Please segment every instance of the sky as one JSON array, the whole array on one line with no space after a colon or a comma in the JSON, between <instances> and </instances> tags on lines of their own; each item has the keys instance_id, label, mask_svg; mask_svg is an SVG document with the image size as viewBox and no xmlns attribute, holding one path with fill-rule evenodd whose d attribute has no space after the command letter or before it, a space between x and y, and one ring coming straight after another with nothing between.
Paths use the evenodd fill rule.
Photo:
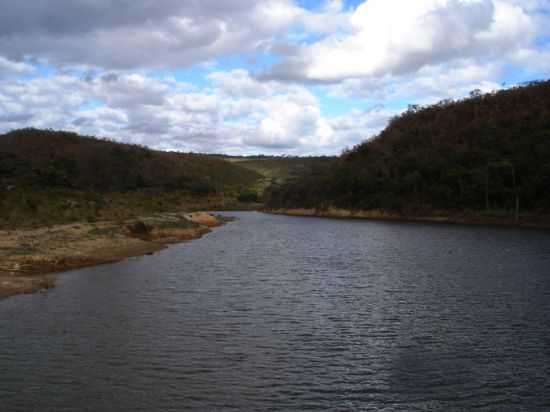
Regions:
<instances>
[{"instance_id":1,"label":"sky","mask_svg":"<svg viewBox=\"0 0 550 412\"><path fill-rule=\"evenodd\" d=\"M430 105L445 99L461 99L475 89L488 92L550 77L550 0L98 0L0 0L0 133L25 126L66 130L167 150L233 154L334 155L378 134L392 117L406 110L409 104Z\"/></svg>"}]
</instances>

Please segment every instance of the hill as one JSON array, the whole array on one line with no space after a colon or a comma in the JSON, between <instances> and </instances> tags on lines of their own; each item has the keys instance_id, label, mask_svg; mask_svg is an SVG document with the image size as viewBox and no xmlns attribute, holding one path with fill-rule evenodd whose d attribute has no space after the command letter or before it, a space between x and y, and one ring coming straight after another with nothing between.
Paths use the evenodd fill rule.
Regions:
<instances>
[{"instance_id":1,"label":"hill","mask_svg":"<svg viewBox=\"0 0 550 412\"><path fill-rule=\"evenodd\" d=\"M447 100L427 107L411 106L408 111L391 120L387 128L378 135L346 152L331 166L315 173L308 173L290 181L271 193L268 203L271 208L327 208L331 207L361 210L385 210L405 215L432 215L444 210L449 213L478 212L511 216L548 214L550 208L550 81L542 81L489 94L474 91L469 98L457 101Z\"/></svg>"},{"instance_id":2,"label":"hill","mask_svg":"<svg viewBox=\"0 0 550 412\"><path fill-rule=\"evenodd\" d=\"M254 186L251 190L256 191L261 198L264 193L282 185L286 182L297 178L300 176L311 173L315 170L327 167L337 158L326 156L311 156L307 157L289 156L271 156L260 155L256 156L224 156L224 159L232 163L256 172L263 177Z\"/></svg>"},{"instance_id":3,"label":"hill","mask_svg":"<svg viewBox=\"0 0 550 412\"><path fill-rule=\"evenodd\" d=\"M197 195L218 192L232 192L253 183L261 177L256 173L212 156L156 151L142 146L125 144L93 137L85 137L69 132L31 129L21 129L0 136L0 176L3 185L13 185L51 187L63 187L84 190L94 190L102 192L115 191L126 191L147 188L178 189Z\"/></svg>"},{"instance_id":4,"label":"hill","mask_svg":"<svg viewBox=\"0 0 550 412\"><path fill-rule=\"evenodd\" d=\"M99 219L128 218L135 214L160 212L180 209L184 206L189 209L222 207L236 200L240 194L256 184L263 177L254 171L234 164L216 156L155 151L141 146L124 144L68 132L32 129L22 129L0 135L0 227L16 227Z\"/></svg>"}]
</instances>

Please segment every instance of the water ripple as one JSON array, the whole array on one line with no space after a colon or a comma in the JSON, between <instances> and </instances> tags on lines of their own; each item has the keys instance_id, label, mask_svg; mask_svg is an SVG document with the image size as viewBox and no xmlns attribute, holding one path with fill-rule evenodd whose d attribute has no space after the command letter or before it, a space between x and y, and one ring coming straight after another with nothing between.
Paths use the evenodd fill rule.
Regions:
<instances>
[{"instance_id":1,"label":"water ripple","mask_svg":"<svg viewBox=\"0 0 550 412\"><path fill-rule=\"evenodd\" d=\"M239 212L240 220L221 228L198 241L177 245L156 255L132 259L116 264L81 270L61 276L57 288L45 294L17 297L0 302L0 409L8 411L122 411L241 410L292 411L315 410L348 411L375 411L550 410L550 287L550 234L542 232L439 225L407 224L295 218Z\"/></svg>"}]
</instances>

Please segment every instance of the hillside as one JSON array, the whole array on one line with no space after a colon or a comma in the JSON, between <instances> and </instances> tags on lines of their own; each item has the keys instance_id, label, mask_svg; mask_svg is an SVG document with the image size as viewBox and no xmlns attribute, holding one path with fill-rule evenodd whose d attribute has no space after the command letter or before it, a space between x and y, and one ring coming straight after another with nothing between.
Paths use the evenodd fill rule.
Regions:
<instances>
[{"instance_id":1,"label":"hillside","mask_svg":"<svg viewBox=\"0 0 550 412\"><path fill-rule=\"evenodd\" d=\"M125 219L137 214L155 213L180 209L184 206L189 209L221 207L235 201L240 194L256 184L262 177L257 173L214 156L155 151L141 146L124 144L92 137L80 136L74 133L48 130L21 129L0 136L0 227L18 227L101 219Z\"/></svg>"},{"instance_id":2,"label":"hillside","mask_svg":"<svg viewBox=\"0 0 550 412\"><path fill-rule=\"evenodd\" d=\"M550 89L550 80L483 95L475 90L468 99L457 101L444 101L428 107L411 106L408 111L393 119L385 130L375 137L346 152L331 166L315 173L304 174L272 192L268 203L271 208L293 208L302 207L325 208L332 207L362 210L386 210L409 215L432 214L438 211L460 212L469 211L507 215L523 214L540 215L550 212Z\"/></svg>"},{"instance_id":3,"label":"hillside","mask_svg":"<svg viewBox=\"0 0 550 412\"><path fill-rule=\"evenodd\" d=\"M64 187L83 190L110 191L126 191L147 188L178 189L194 194L234 191L254 183L260 176L256 173L212 156L155 151L141 146L117 143L112 141L80 136L74 133L32 129L23 129L0 135L0 178L3 185L15 185L49 187Z\"/></svg>"},{"instance_id":4,"label":"hillside","mask_svg":"<svg viewBox=\"0 0 550 412\"><path fill-rule=\"evenodd\" d=\"M261 155L257 156L224 156L225 159L230 162L256 172L263 177L255 184L253 189L261 196L268 191L302 175L308 174L320 168L328 167L335 159L335 157L323 156L311 156L307 157L289 156L268 156Z\"/></svg>"}]
</instances>

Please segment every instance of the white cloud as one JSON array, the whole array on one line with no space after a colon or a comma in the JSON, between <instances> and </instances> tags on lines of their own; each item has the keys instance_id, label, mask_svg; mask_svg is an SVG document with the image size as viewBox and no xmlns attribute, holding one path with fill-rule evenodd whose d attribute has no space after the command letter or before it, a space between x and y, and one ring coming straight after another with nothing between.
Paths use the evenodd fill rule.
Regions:
<instances>
[{"instance_id":1,"label":"white cloud","mask_svg":"<svg viewBox=\"0 0 550 412\"><path fill-rule=\"evenodd\" d=\"M4 57L0 55L0 79L7 77L18 76L25 74L29 74L34 72L34 68L30 65L26 63L21 62L17 62L11 61Z\"/></svg>"},{"instance_id":2,"label":"white cloud","mask_svg":"<svg viewBox=\"0 0 550 412\"><path fill-rule=\"evenodd\" d=\"M519 50L511 56L510 63L522 68L523 71L536 74L539 73L550 73L550 45L539 49L524 48Z\"/></svg>"},{"instance_id":3,"label":"white cloud","mask_svg":"<svg viewBox=\"0 0 550 412\"><path fill-rule=\"evenodd\" d=\"M306 80L324 82L336 82L350 78L381 77L388 74L399 75L415 72L423 67L461 59L485 60L504 56L528 44L536 33L536 22L521 6L509 0L418 0L414 1L388 0L370 0L361 4L349 18L347 31L333 34L312 45L305 45L295 54L273 68L265 77L292 80Z\"/></svg>"},{"instance_id":4,"label":"white cloud","mask_svg":"<svg viewBox=\"0 0 550 412\"><path fill-rule=\"evenodd\" d=\"M306 87L275 82L260 82L241 69L230 72L212 73L213 88L199 91L179 86L171 80L160 80L140 74L107 72L92 79L66 75L59 75L27 81L7 80L0 82L0 130L4 131L17 127L28 126L72 130L85 134L108 137L127 142L143 144L160 149L208 152L243 153L337 154L343 146L356 144L382 127L387 114L380 112L351 112L362 119L353 119L348 116L330 119L322 115L318 99Z\"/></svg>"},{"instance_id":5,"label":"white cloud","mask_svg":"<svg viewBox=\"0 0 550 412\"><path fill-rule=\"evenodd\" d=\"M330 123L336 137L335 141L332 146L332 152L339 153L342 149L352 147L378 134L388 123L391 118L397 115L399 111L385 108L381 106L376 106L369 110L364 110L354 109L342 116L332 119Z\"/></svg>"},{"instance_id":6,"label":"white cloud","mask_svg":"<svg viewBox=\"0 0 550 412\"><path fill-rule=\"evenodd\" d=\"M299 22L305 27L308 32L321 33L333 33L346 28L351 12L345 11L343 0L329 0L324 3L320 9L313 12L305 10L302 11L299 17Z\"/></svg>"},{"instance_id":7,"label":"white cloud","mask_svg":"<svg viewBox=\"0 0 550 412\"><path fill-rule=\"evenodd\" d=\"M209 79L214 82L215 86L223 93L228 96L232 96L258 98L269 95L271 91L269 82L261 83L250 77L246 70L239 69L229 72L215 72L208 75Z\"/></svg>"},{"instance_id":8,"label":"white cloud","mask_svg":"<svg viewBox=\"0 0 550 412\"><path fill-rule=\"evenodd\" d=\"M334 133L327 120L322 117L318 103L313 96L291 95L274 96L263 105L264 117L259 123L255 133L244 138L243 144L259 147L289 149L300 147L304 150L312 150L325 147L330 143Z\"/></svg>"},{"instance_id":9,"label":"white cloud","mask_svg":"<svg viewBox=\"0 0 550 412\"><path fill-rule=\"evenodd\" d=\"M444 99L454 99L466 96L474 89L479 89L486 93L503 87L493 79L500 78L500 67L495 64L476 64L469 60L457 61L451 68L445 65L429 66L424 67L412 74L400 76L387 75L379 78L373 77L358 78L345 80L335 85L326 86L331 96L364 99L374 101L407 101L412 104L432 104Z\"/></svg>"}]
</instances>

